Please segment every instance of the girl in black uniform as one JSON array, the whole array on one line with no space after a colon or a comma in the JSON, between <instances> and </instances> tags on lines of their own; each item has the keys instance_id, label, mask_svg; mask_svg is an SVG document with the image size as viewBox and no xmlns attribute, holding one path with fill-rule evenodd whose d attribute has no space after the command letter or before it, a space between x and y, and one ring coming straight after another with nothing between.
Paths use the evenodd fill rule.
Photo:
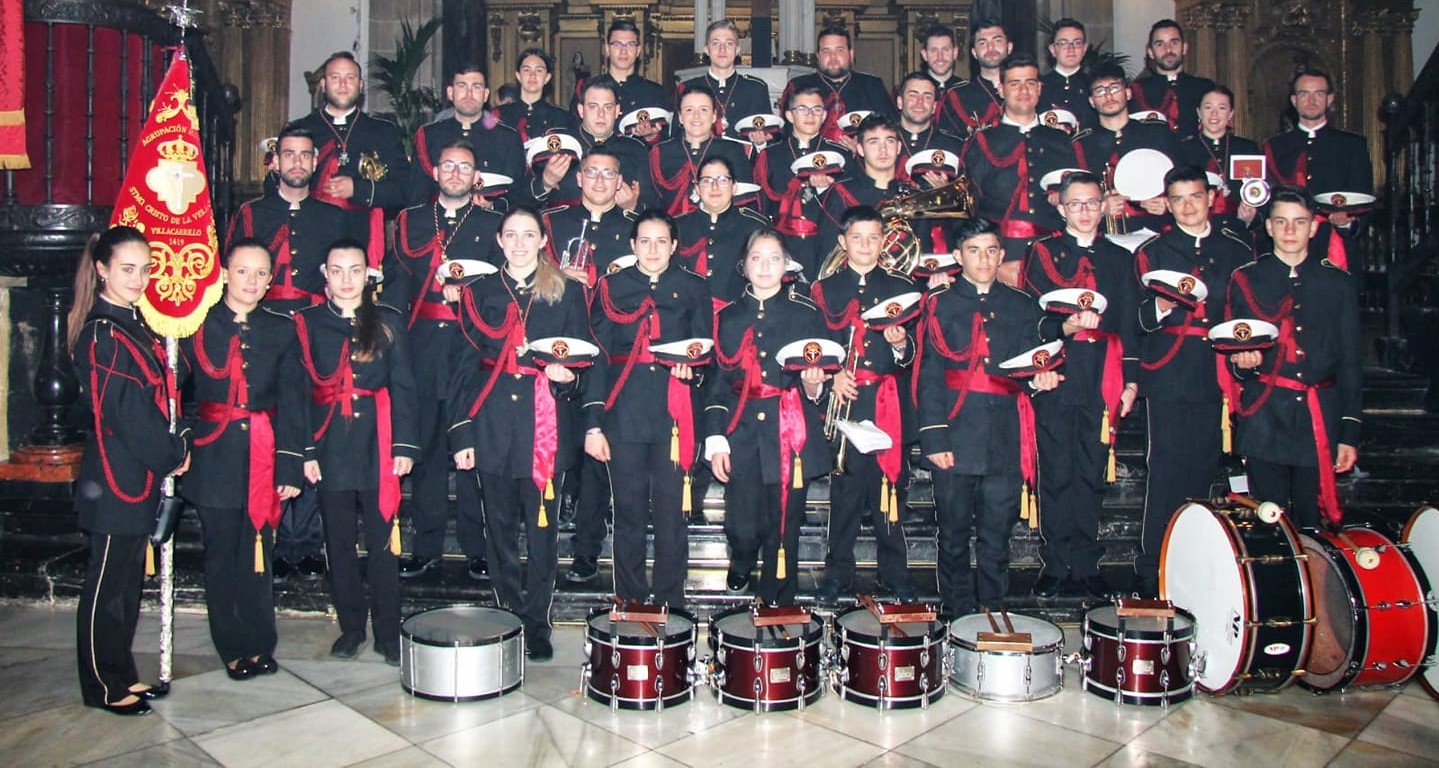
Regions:
<instances>
[{"instance_id":1,"label":"girl in black uniform","mask_svg":"<svg viewBox=\"0 0 1439 768\"><path fill-rule=\"evenodd\" d=\"M84 704L120 715L144 715L151 711L147 700L162 697L168 689L140 683L131 649L137 624L149 533L153 531L161 483L166 474L181 475L188 467L188 433L172 434L168 424L172 393L164 348L143 322L136 305L149 282L151 255L148 239L134 228L119 227L108 230L92 242L77 271L68 340L77 377L90 405L93 420L78 478L76 501L79 527L88 534L89 560L77 614L77 660Z\"/></svg>"},{"instance_id":2,"label":"girl in black uniform","mask_svg":"<svg viewBox=\"0 0 1439 768\"><path fill-rule=\"evenodd\" d=\"M343 635L332 645L331 656L351 659L364 641L367 612L372 616L375 650L391 665L399 665L398 507L400 477L409 473L419 452L414 377L404 338L404 317L398 310L374 301L374 286L367 277L365 248L355 241L343 240L331 245L325 264L328 301L294 314L302 364L309 375L311 440L305 451L305 479L317 485L330 566L332 596ZM360 530L364 535L367 563L362 584L356 546Z\"/></svg>"}]
</instances>

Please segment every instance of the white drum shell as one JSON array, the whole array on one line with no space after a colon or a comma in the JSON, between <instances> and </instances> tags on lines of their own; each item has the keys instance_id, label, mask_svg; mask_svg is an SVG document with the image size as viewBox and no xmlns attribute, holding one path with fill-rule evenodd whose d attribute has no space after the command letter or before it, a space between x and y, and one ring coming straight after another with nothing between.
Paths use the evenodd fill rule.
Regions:
<instances>
[{"instance_id":1,"label":"white drum shell","mask_svg":"<svg viewBox=\"0 0 1439 768\"><path fill-rule=\"evenodd\" d=\"M1032 652L985 650L977 650L978 633L993 631L986 614L974 614L953 620L950 629L950 642L952 650L951 684L963 694L982 701L1020 702L1037 700L1057 694L1063 686L1063 634L1059 627L1049 622L1031 617L1009 614L1009 618L1016 632L1031 634Z\"/></svg>"},{"instance_id":2,"label":"white drum shell","mask_svg":"<svg viewBox=\"0 0 1439 768\"><path fill-rule=\"evenodd\" d=\"M425 698L450 701L478 700L499 696L519 688L523 682L525 649L521 622L517 616L501 609L478 606L453 606L425 611L408 618L402 625L400 641L402 686L408 693Z\"/></svg>"}]
</instances>

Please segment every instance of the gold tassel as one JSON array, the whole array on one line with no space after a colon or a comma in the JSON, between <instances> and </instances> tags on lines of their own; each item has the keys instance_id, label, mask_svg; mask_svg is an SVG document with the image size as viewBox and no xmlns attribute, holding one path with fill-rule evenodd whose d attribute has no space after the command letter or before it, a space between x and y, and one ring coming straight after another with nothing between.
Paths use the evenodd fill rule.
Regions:
<instances>
[{"instance_id":1,"label":"gold tassel","mask_svg":"<svg viewBox=\"0 0 1439 768\"><path fill-rule=\"evenodd\" d=\"M156 575L156 567L154 547L153 542L147 542L146 546L145 569L145 576L152 577Z\"/></svg>"},{"instance_id":2,"label":"gold tassel","mask_svg":"<svg viewBox=\"0 0 1439 768\"><path fill-rule=\"evenodd\" d=\"M555 496L553 483L553 479L549 478L546 483L545 492L543 497L545 501L554 500Z\"/></svg>"},{"instance_id":3,"label":"gold tassel","mask_svg":"<svg viewBox=\"0 0 1439 768\"><path fill-rule=\"evenodd\" d=\"M889 502L888 485L887 478L881 476L880 508L881 514L889 515L891 511Z\"/></svg>"},{"instance_id":4,"label":"gold tassel","mask_svg":"<svg viewBox=\"0 0 1439 768\"><path fill-rule=\"evenodd\" d=\"M686 516L690 515L693 510L691 495L692 491L692 479L690 474L686 473L683 480L683 486L681 506L683 512Z\"/></svg>"},{"instance_id":5,"label":"gold tassel","mask_svg":"<svg viewBox=\"0 0 1439 768\"><path fill-rule=\"evenodd\" d=\"M392 526L389 543L389 549L392 554L398 557L402 553L401 542L401 536L398 515L392 519Z\"/></svg>"},{"instance_id":6,"label":"gold tassel","mask_svg":"<svg viewBox=\"0 0 1439 768\"><path fill-rule=\"evenodd\" d=\"M1101 427L1100 443L1104 444L1112 444L1111 435L1110 412L1107 406L1103 412Z\"/></svg>"},{"instance_id":7,"label":"gold tassel","mask_svg":"<svg viewBox=\"0 0 1439 768\"><path fill-rule=\"evenodd\" d=\"M1030 516L1028 485L1027 483L1022 485L1021 496L1020 516L1021 520L1029 520Z\"/></svg>"},{"instance_id":8,"label":"gold tassel","mask_svg":"<svg viewBox=\"0 0 1439 768\"><path fill-rule=\"evenodd\" d=\"M679 434L678 425L672 425L672 430L670 446L670 461L674 464L678 464L680 461L679 451L680 452Z\"/></svg>"},{"instance_id":9,"label":"gold tassel","mask_svg":"<svg viewBox=\"0 0 1439 768\"><path fill-rule=\"evenodd\" d=\"M549 524L546 511L546 507L543 501L539 504L538 514L537 527L542 528L547 528Z\"/></svg>"},{"instance_id":10,"label":"gold tassel","mask_svg":"<svg viewBox=\"0 0 1439 768\"><path fill-rule=\"evenodd\" d=\"M786 551L782 544L778 550L776 565L776 580L783 580L787 578Z\"/></svg>"},{"instance_id":11,"label":"gold tassel","mask_svg":"<svg viewBox=\"0 0 1439 768\"><path fill-rule=\"evenodd\" d=\"M1221 425L1222 445L1222 452L1226 454L1233 454L1233 447L1230 402L1227 396L1222 401Z\"/></svg>"},{"instance_id":12,"label":"gold tassel","mask_svg":"<svg viewBox=\"0 0 1439 768\"><path fill-rule=\"evenodd\" d=\"M894 485L890 485L890 510L889 523L894 524L899 523L900 517L900 505L897 496L897 489Z\"/></svg>"},{"instance_id":13,"label":"gold tassel","mask_svg":"<svg viewBox=\"0 0 1439 768\"><path fill-rule=\"evenodd\" d=\"M1106 472L1106 483L1114 483L1117 477L1116 470L1116 454L1114 445L1111 444L1108 451L1107 467Z\"/></svg>"},{"instance_id":14,"label":"gold tassel","mask_svg":"<svg viewBox=\"0 0 1439 768\"><path fill-rule=\"evenodd\" d=\"M1039 529L1039 514L1037 493L1029 492L1029 499L1030 513L1028 521L1030 530Z\"/></svg>"},{"instance_id":15,"label":"gold tassel","mask_svg":"<svg viewBox=\"0 0 1439 768\"><path fill-rule=\"evenodd\" d=\"M796 489L800 489L804 488L802 464L802 460L799 454L795 454L793 466L793 470L792 487Z\"/></svg>"},{"instance_id":16,"label":"gold tassel","mask_svg":"<svg viewBox=\"0 0 1439 768\"><path fill-rule=\"evenodd\" d=\"M254 573L261 574L265 572L265 567L263 551L263 546L261 533L257 531L255 535L254 552Z\"/></svg>"}]
</instances>

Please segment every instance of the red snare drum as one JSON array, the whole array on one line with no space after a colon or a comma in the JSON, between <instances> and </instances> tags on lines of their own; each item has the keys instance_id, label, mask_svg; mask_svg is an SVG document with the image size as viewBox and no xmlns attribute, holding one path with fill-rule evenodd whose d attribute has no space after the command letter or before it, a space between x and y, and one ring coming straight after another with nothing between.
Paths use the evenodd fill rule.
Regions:
<instances>
[{"instance_id":1,"label":"red snare drum","mask_svg":"<svg viewBox=\"0 0 1439 768\"><path fill-rule=\"evenodd\" d=\"M1379 532L1363 527L1349 527L1338 533L1308 529L1299 537L1308 557L1307 564L1316 599L1318 621L1305 677L1299 680L1299 685L1318 692L1341 691L1352 688L1401 684L1417 673L1432 642L1424 587L1414 565L1395 543Z\"/></svg>"},{"instance_id":2,"label":"red snare drum","mask_svg":"<svg viewBox=\"0 0 1439 768\"><path fill-rule=\"evenodd\" d=\"M811 615L805 623L756 627L749 607L737 607L716 615L710 620L709 643L714 654L710 671L710 683L721 703L763 711L777 711L801 708L816 701L822 693L820 681L820 643L823 633L823 624Z\"/></svg>"},{"instance_id":3,"label":"red snare drum","mask_svg":"<svg viewBox=\"0 0 1439 768\"><path fill-rule=\"evenodd\" d=\"M842 698L877 708L903 708L926 707L944 695L946 677L944 667L948 629L941 621L881 624L865 606L853 606L835 615L833 641L839 653L839 663L832 669L833 685Z\"/></svg>"},{"instance_id":4,"label":"red snare drum","mask_svg":"<svg viewBox=\"0 0 1439 768\"><path fill-rule=\"evenodd\" d=\"M688 701L693 696L695 625L694 615L678 610L669 610L667 620L663 625L611 620L611 609L607 607L592 612L586 622L585 654L590 659L582 666L582 685L592 699L619 709L661 710L666 706Z\"/></svg>"},{"instance_id":5,"label":"red snare drum","mask_svg":"<svg viewBox=\"0 0 1439 768\"><path fill-rule=\"evenodd\" d=\"M1191 698L1193 690L1191 659L1194 648L1194 622L1191 616L1178 611L1170 617L1136 616L1119 616L1115 605L1092 608L1084 617L1082 638L1084 653L1082 685L1084 689L1099 697L1112 699L1117 703L1152 706L1168 706Z\"/></svg>"}]
</instances>

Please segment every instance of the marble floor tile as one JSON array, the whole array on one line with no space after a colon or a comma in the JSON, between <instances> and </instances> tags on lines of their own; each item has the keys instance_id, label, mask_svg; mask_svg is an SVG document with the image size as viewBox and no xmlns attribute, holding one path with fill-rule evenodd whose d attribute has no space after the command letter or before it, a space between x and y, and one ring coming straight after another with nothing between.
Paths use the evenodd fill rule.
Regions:
<instances>
[{"instance_id":1,"label":"marble floor tile","mask_svg":"<svg viewBox=\"0 0 1439 768\"><path fill-rule=\"evenodd\" d=\"M319 661L332 660L329 651L330 646L341 634L337 621L332 617L309 614L303 617L283 616L277 618L278 643L274 656L283 663L287 660L308 660ZM358 661L370 658L381 661L379 657L370 652L370 643L363 645Z\"/></svg>"},{"instance_id":2,"label":"marble floor tile","mask_svg":"<svg viewBox=\"0 0 1439 768\"><path fill-rule=\"evenodd\" d=\"M881 748L855 738L787 716L746 714L699 733L666 745L659 750L665 755L690 765L701 765L716 768L738 767L751 768L755 766L803 762L821 756L826 768L860 765L883 753Z\"/></svg>"},{"instance_id":3,"label":"marble floor tile","mask_svg":"<svg viewBox=\"0 0 1439 768\"><path fill-rule=\"evenodd\" d=\"M439 702L411 696L397 682L337 697L342 703L412 743L419 744L499 720L540 707L541 703L518 691L493 699L465 702Z\"/></svg>"},{"instance_id":4,"label":"marble floor tile","mask_svg":"<svg viewBox=\"0 0 1439 768\"><path fill-rule=\"evenodd\" d=\"M1434 696L1419 680L1415 679L1406 685L1402 691L1404 695L1414 696L1434 700Z\"/></svg>"},{"instance_id":5,"label":"marble floor tile","mask_svg":"<svg viewBox=\"0 0 1439 768\"><path fill-rule=\"evenodd\" d=\"M1422 757L1439 758L1439 703L1431 699L1405 696L1397 696L1384 710L1359 736L1359 740L1375 744Z\"/></svg>"},{"instance_id":6,"label":"marble floor tile","mask_svg":"<svg viewBox=\"0 0 1439 768\"><path fill-rule=\"evenodd\" d=\"M866 764L862 768L938 768L930 763L892 751L883 754Z\"/></svg>"},{"instance_id":7,"label":"marble floor tile","mask_svg":"<svg viewBox=\"0 0 1439 768\"><path fill-rule=\"evenodd\" d=\"M68 765L90 762L181 739L182 733L154 713L143 717L120 717L77 704L51 709L5 721L0 731L0 752L7 766L39 766Z\"/></svg>"},{"instance_id":8,"label":"marble floor tile","mask_svg":"<svg viewBox=\"0 0 1439 768\"><path fill-rule=\"evenodd\" d=\"M827 690L820 700L803 711L793 710L783 714L808 723L812 723L886 749L891 749L973 708L978 705L950 691L927 709L909 709L881 711L850 701L844 701L831 690Z\"/></svg>"},{"instance_id":9,"label":"marble floor tile","mask_svg":"<svg viewBox=\"0 0 1439 768\"><path fill-rule=\"evenodd\" d=\"M212 651L202 655L174 653L171 658L171 680L179 681L192 676L220 670L225 666ZM150 682L158 680L159 654L157 649L147 649L143 651L132 651L141 679Z\"/></svg>"},{"instance_id":10,"label":"marble floor tile","mask_svg":"<svg viewBox=\"0 0 1439 768\"><path fill-rule=\"evenodd\" d=\"M548 664L533 664L527 663L521 691L532 698L545 703L556 704L572 698L577 698L583 695L580 686L580 666L576 664L571 666Z\"/></svg>"},{"instance_id":11,"label":"marble floor tile","mask_svg":"<svg viewBox=\"0 0 1439 768\"><path fill-rule=\"evenodd\" d=\"M1190 701L1134 740L1132 745L1146 751L1206 766L1236 766L1248 768L1254 765L1320 765L1338 753L1349 742L1346 738L1321 731L1248 713L1240 709L1198 699Z\"/></svg>"},{"instance_id":12,"label":"marble floor tile","mask_svg":"<svg viewBox=\"0 0 1439 768\"><path fill-rule=\"evenodd\" d=\"M1145 751L1133 745L1129 745L1120 749L1104 761L1098 764L1097 768L1188 768L1194 764L1170 757Z\"/></svg>"},{"instance_id":13,"label":"marble floor tile","mask_svg":"<svg viewBox=\"0 0 1439 768\"><path fill-rule=\"evenodd\" d=\"M385 685L390 685L400 691L399 670L384 664L360 664L332 659L325 661L297 660L280 660L281 667L334 698L340 698Z\"/></svg>"},{"instance_id":14,"label":"marble floor tile","mask_svg":"<svg viewBox=\"0 0 1439 768\"><path fill-rule=\"evenodd\" d=\"M176 654L215 655L214 646L210 635L207 614L196 610L175 611L173 627L173 649ZM142 602L141 614L133 647L137 653L157 653L160 646L160 613L158 604L153 601Z\"/></svg>"},{"instance_id":15,"label":"marble floor tile","mask_svg":"<svg viewBox=\"0 0 1439 768\"><path fill-rule=\"evenodd\" d=\"M446 768L449 764L417 747L413 746L354 764L350 768Z\"/></svg>"},{"instance_id":16,"label":"marble floor tile","mask_svg":"<svg viewBox=\"0 0 1439 768\"><path fill-rule=\"evenodd\" d=\"M80 705L82 701L77 674L77 663L73 643L68 652L55 651L30 663L13 665L0 668L0 683L8 694L0 698L0 721L62 706Z\"/></svg>"},{"instance_id":17,"label":"marble floor tile","mask_svg":"<svg viewBox=\"0 0 1439 768\"><path fill-rule=\"evenodd\" d=\"M1017 707L1007 708L985 705L974 708L902 745L896 750L902 754L942 766L965 765L981 762L993 762L1011 766L1039 766L1051 768L1057 755L1063 755L1065 765L1093 765L1119 749L1119 744L1028 718L1018 713Z\"/></svg>"},{"instance_id":18,"label":"marble floor tile","mask_svg":"<svg viewBox=\"0 0 1439 768\"><path fill-rule=\"evenodd\" d=\"M1029 718L1059 726L1117 743L1126 743L1161 720L1182 703L1169 708L1115 704L1112 700L1101 698L1083 689L1081 677L1075 668L1066 669L1064 687L1058 694L1045 699L1010 706L1009 710Z\"/></svg>"},{"instance_id":19,"label":"marble floor tile","mask_svg":"<svg viewBox=\"0 0 1439 768\"><path fill-rule=\"evenodd\" d=\"M0 638L7 638L7 643L33 648L74 649L76 640L74 606L8 603L0 605ZM23 638L23 642L13 642L18 638Z\"/></svg>"},{"instance_id":20,"label":"marble floor tile","mask_svg":"<svg viewBox=\"0 0 1439 768\"><path fill-rule=\"evenodd\" d=\"M531 709L500 720L446 736L420 745L428 752L453 765L554 765L597 766L608 765L645 753L645 747L551 707L546 706Z\"/></svg>"},{"instance_id":21,"label":"marble floor tile","mask_svg":"<svg viewBox=\"0 0 1439 768\"><path fill-rule=\"evenodd\" d=\"M689 768L685 764L668 757L658 752L647 752L616 764L610 768Z\"/></svg>"},{"instance_id":22,"label":"marble floor tile","mask_svg":"<svg viewBox=\"0 0 1439 768\"><path fill-rule=\"evenodd\" d=\"M1319 695L1295 685L1273 695L1207 697L1210 702L1278 720L1352 738L1365 728L1399 694L1391 690L1383 689Z\"/></svg>"},{"instance_id":23,"label":"marble floor tile","mask_svg":"<svg viewBox=\"0 0 1439 768\"><path fill-rule=\"evenodd\" d=\"M162 744L152 746L87 764L87 768L133 768L140 765L146 768L197 768L201 766L219 766L216 762L196 744L188 739L181 738Z\"/></svg>"},{"instance_id":24,"label":"marble floor tile","mask_svg":"<svg viewBox=\"0 0 1439 768\"><path fill-rule=\"evenodd\" d=\"M1371 768L1375 766L1383 766L1387 768L1417 768L1439 766L1439 760L1432 757L1428 758L1389 749L1380 745L1355 740L1330 762L1328 768Z\"/></svg>"},{"instance_id":25,"label":"marble floor tile","mask_svg":"<svg viewBox=\"0 0 1439 768\"><path fill-rule=\"evenodd\" d=\"M550 705L580 719L652 749L709 729L749 712L718 704L707 687L698 687L690 701L666 707L662 712L623 710L616 710L583 694L564 698Z\"/></svg>"},{"instance_id":26,"label":"marble floor tile","mask_svg":"<svg viewBox=\"0 0 1439 768\"><path fill-rule=\"evenodd\" d=\"M159 714L188 736L192 737L319 702L327 698L323 692L283 670L273 675L263 675L246 681L233 681L222 671L216 671L176 681L169 696L152 704Z\"/></svg>"},{"instance_id":27,"label":"marble floor tile","mask_svg":"<svg viewBox=\"0 0 1439 768\"><path fill-rule=\"evenodd\" d=\"M344 766L394 752L409 747L408 742L336 701L327 700L304 707L273 714L197 737L193 740L218 762L230 768L288 766Z\"/></svg>"},{"instance_id":28,"label":"marble floor tile","mask_svg":"<svg viewBox=\"0 0 1439 768\"><path fill-rule=\"evenodd\" d=\"M0 647L0 675L4 674L4 668L16 665L22 665L31 664L52 656L62 656L71 657L72 649L68 649L70 653L57 649L50 648Z\"/></svg>"}]
</instances>

